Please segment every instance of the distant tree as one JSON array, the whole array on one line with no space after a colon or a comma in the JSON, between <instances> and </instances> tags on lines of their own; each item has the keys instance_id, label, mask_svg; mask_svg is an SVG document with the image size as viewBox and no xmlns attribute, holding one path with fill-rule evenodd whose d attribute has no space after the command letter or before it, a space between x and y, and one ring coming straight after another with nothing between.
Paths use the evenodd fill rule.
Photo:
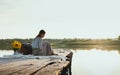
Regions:
<instances>
[{"instance_id":1,"label":"distant tree","mask_svg":"<svg viewBox=\"0 0 120 75\"><path fill-rule=\"evenodd\" d=\"M120 40L120 34L118 37L118 40Z\"/></svg>"}]
</instances>

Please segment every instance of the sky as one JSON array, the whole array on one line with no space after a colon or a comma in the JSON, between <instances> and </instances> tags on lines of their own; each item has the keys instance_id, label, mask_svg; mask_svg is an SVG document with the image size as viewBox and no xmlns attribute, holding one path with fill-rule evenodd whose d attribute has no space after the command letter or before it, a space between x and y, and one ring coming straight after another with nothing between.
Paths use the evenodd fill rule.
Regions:
<instances>
[{"instance_id":1,"label":"sky","mask_svg":"<svg viewBox=\"0 0 120 75\"><path fill-rule=\"evenodd\" d=\"M46 38L91 38L95 39L110 38L117 38L120 34L120 11L119 9L120 5L120 1L118 0L0 0L0 39L13 38L34 38L39 32L42 29L46 30Z\"/></svg>"}]
</instances>

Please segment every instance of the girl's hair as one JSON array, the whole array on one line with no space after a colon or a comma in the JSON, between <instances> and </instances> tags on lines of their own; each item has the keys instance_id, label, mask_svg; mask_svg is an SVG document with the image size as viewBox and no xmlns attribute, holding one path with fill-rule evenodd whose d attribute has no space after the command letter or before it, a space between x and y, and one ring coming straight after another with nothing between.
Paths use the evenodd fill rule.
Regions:
<instances>
[{"instance_id":1,"label":"girl's hair","mask_svg":"<svg viewBox=\"0 0 120 75\"><path fill-rule=\"evenodd\" d=\"M40 34L45 34L46 33L45 30L40 30L39 34L35 37L40 37L42 35Z\"/></svg>"}]
</instances>

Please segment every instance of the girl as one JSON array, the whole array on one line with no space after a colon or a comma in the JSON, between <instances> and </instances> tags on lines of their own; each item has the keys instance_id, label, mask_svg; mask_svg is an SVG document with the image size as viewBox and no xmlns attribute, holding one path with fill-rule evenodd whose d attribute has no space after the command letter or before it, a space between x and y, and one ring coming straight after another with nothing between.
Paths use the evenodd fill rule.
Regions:
<instances>
[{"instance_id":1,"label":"girl","mask_svg":"<svg viewBox=\"0 0 120 75\"><path fill-rule=\"evenodd\" d=\"M32 43L32 51L33 55L38 55L45 56L54 54L52 50L51 49L50 43L45 41L43 41L42 37L43 39L46 33L44 30L40 30L39 34L38 34Z\"/></svg>"}]
</instances>

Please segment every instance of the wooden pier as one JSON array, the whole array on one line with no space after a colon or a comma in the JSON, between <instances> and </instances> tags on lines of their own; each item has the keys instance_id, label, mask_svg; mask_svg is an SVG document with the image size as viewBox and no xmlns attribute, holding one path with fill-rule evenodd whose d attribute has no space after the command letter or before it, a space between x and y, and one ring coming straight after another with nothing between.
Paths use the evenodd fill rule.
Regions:
<instances>
[{"instance_id":1,"label":"wooden pier","mask_svg":"<svg viewBox=\"0 0 120 75\"><path fill-rule=\"evenodd\" d=\"M28 55L17 57L11 56L8 58L0 58L0 75L71 75L71 66L72 56L74 54L70 51L65 51L63 52L55 52L59 55L49 56L35 56L31 57Z\"/></svg>"}]
</instances>

